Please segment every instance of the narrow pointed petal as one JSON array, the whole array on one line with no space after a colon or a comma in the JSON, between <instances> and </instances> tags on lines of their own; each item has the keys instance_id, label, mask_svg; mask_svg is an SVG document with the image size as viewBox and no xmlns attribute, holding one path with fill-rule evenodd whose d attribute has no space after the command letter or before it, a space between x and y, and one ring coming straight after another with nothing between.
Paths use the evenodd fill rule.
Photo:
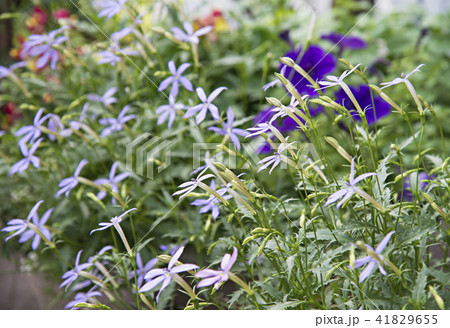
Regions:
<instances>
[{"instance_id":1,"label":"narrow pointed petal","mask_svg":"<svg viewBox=\"0 0 450 328\"><path fill-rule=\"evenodd\" d=\"M191 270L197 269L200 268L196 265L192 264L184 264L177 266L171 269L171 273L179 273Z\"/></svg>"},{"instance_id":2,"label":"narrow pointed petal","mask_svg":"<svg viewBox=\"0 0 450 328\"><path fill-rule=\"evenodd\" d=\"M370 173L366 173L359 176L355 179L353 181L353 185L357 183L370 176L377 175L377 174L372 172Z\"/></svg>"},{"instance_id":3,"label":"narrow pointed petal","mask_svg":"<svg viewBox=\"0 0 450 328\"><path fill-rule=\"evenodd\" d=\"M138 291L141 293L148 291L152 289L162 282L165 278L165 276L163 275L160 276L150 281L143 285L141 289Z\"/></svg>"},{"instance_id":4,"label":"narrow pointed petal","mask_svg":"<svg viewBox=\"0 0 450 328\"><path fill-rule=\"evenodd\" d=\"M376 261L371 261L366 267L360 275L359 278L359 283L362 283L372 272L376 263L374 262Z\"/></svg>"},{"instance_id":5,"label":"narrow pointed petal","mask_svg":"<svg viewBox=\"0 0 450 328\"><path fill-rule=\"evenodd\" d=\"M168 265L168 269L171 270L174 265L178 260L179 258L182 254L184 250L184 246L181 246L173 256L170 261Z\"/></svg>"},{"instance_id":6,"label":"narrow pointed petal","mask_svg":"<svg viewBox=\"0 0 450 328\"><path fill-rule=\"evenodd\" d=\"M387 245L391 237L395 232L396 231L392 231L386 235L377 247L375 251L378 254L380 254L384 249Z\"/></svg>"}]
</instances>

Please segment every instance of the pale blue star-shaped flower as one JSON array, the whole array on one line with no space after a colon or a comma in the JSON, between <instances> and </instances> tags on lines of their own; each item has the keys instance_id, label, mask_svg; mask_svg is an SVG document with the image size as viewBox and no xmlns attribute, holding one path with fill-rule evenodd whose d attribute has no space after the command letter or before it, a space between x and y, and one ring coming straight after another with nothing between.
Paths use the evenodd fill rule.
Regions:
<instances>
[{"instance_id":1,"label":"pale blue star-shaped flower","mask_svg":"<svg viewBox=\"0 0 450 328\"><path fill-rule=\"evenodd\" d=\"M5 239L5 242L9 241L8 240L25 232L25 231L28 227L28 223L36 214L39 207L44 201L42 200L38 202L37 202L30 211L26 219L27 220L19 219L15 219L11 220L7 223L7 227L5 227L0 231L11 232L15 231L14 233Z\"/></svg>"},{"instance_id":2,"label":"pale blue star-shaped flower","mask_svg":"<svg viewBox=\"0 0 450 328\"><path fill-rule=\"evenodd\" d=\"M81 292L80 292L75 295L73 300L69 302L65 305L65 309L77 310L78 308L75 307L75 305L81 302L93 301L95 297L99 297L103 295L98 291L89 291L85 293Z\"/></svg>"},{"instance_id":3,"label":"pale blue star-shaped flower","mask_svg":"<svg viewBox=\"0 0 450 328\"><path fill-rule=\"evenodd\" d=\"M198 87L196 90L198 96L202 103L188 109L184 117L189 118L196 114L196 124L200 123L205 119L208 109L216 122L220 119L218 108L211 102L224 90L228 89L225 87L220 87L216 89L207 97L202 87Z\"/></svg>"},{"instance_id":4,"label":"pale blue star-shaped flower","mask_svg":"<svg viewBox=\"0 0 450 328\"><path fill-rule=\"evenodd\" d=\"M173 196L181 194L180 199L184 198L188 194L197 188L198 184L204 180L215 176L213 174L209 174L202 176L202 175L206 170L205 168L205 170L201 172L197 178L193 179L192 180L181 184L178 188L185 188L183 189L178 191L171 195Z\"/></svg>"},{"instance_id":5,"label":"pale blue star-shaped flower","mask_svg":"<svg viewBox=\"0 0 450 328\"><path fill-rule=\"evenodd\" d=\"M326 78L330 81L322 81L318 82L319 85L323 86L325 86L319 89L324 89L339 85L341 85L345 82L342 81L353 72L357 67L361 65L362 64L358 64L350 70L347 70L342 73L339 77L331 75L326 76Z\"/></svg>"},{"instance_id":6,"label":"pale blue star-shaped flower","mask_svg":"<svg viewBox=\"0 0 450 328\"><path fill-rule=\"evenodd\" d=\"M251 133L246 136L245 138L251 137L255 136L260 135L269 131L271 131L270 126L271 126L270 123L258 123L257 125L251 128L246 129L251 132Z\"/></svg>"},{"instance_id":7,"label":"pale blue star-shaped flower","mask_svg":"<svg viewBox=\"0 0 450 328\"><path fill-rule=\"evenodd\" d=\"M381 83L379 84L384 86L381 89L392 86L393 85L399 84L404 82L405 84L410 83L408 79L413 73L417 72L421 72L420 69L421 67L425 65L426 64L421 64L414 69L414 70L407 74L402 73L400 78L399 76L393 80L394 81Z\"/></svg>"},{"instance_id":8,"label":"pale blue star-shaped flower","mask_svg":"<svg viewBox=\"0 0 450 328\"><path fill-rule=\"evenodd\" d=\"M61 131L60 130L60 135L64 137L66 137L72 135L73 132L72 129L77 130L79 130L82 126L82 121L85 119L87 110L89 106L89 103L85 103L83 106L82 111L78 120L77 121L73 120L74 121L69 121L69 124L70 128L65 129Z\"/></svg>"},{"instance_id":9,"label":"pale blue star-shaped flower","mask_svg":"<svg viewBox=\"0 0 450 328\"><path fill-rule=\"evenodd\" d=\"M80 272L88 268L94 264L90 263L87 263L79 264L82 251L81 249L77 254L75 262L75 266L70 270L63 274L62 279L66 279L60 284L59 288L65 287L66 292L67 288L79 277Z\"/></svg>"},{"instance_id":10,"label":"pale blue star-shaped flower","mask_svg":"<svg viewBox=\"0 0 450 328\"><path fill-rule=\"evenodd\" d=\"M62 188L56 193L56 197L58 197L62 194L64 193L67 198L70 192L78 183L78 177L82 169L89 162L85 159L84 159L79 162L79 163L75 171L73 176L63 179L58 185L59 188Z\"/></svg>"},{"instance_id":11,"label":"pale blue star-shaped flower","mask_svg":"<svg viewBox=\"0 0 450 328\"><path fill-rule=\"evenodd\" d=\"M220 212L219 211L218 203L222 202L216 196L212 195L207 199L198 199L192 202L191 205L198 206L202 206L202 207L199 212L199 214L206 213L210 211L214 220L216 220ZM225 187L218 190L216 192L226 200L227 200L233 197L230 195L225 195L225 192L226 194L228 188ZM212 190L216 191L215 184L215 180L212 180L210 186Z\"/></svg>"},{"instance_id":12,"label":"pale blue star-shaped flower","mask_svg":"<svg viewBox=\"0 0 450 328\"><path fill-rule=\"evenodd\" d=\"M97 62L97 64L101 65L102 64L109 64L114 67L117 63L122 61L122 57L119 54L126 57L131 56L136 56L140 53L128 47L124 48L120 48L117 44L114 44L110 46L109 50L106 50L98 52L97 55L99 58Z\"/></svg>"},{"instance_id":13,"label":"pale blue star-shaped flower","mask_svg":"<svg viewBox=\"0 0 450 328\"><path fill-rule=\"evenodd\" d=\"M138 291L142 293L148 291L152 289L161 283L163 283L156 297L156 302L160 301L158 300L161 293L169 284L172 278L172 275L175 274L199 268L194 264L183 264L176 266L174 266L184 251L184 247L180 247L171 259L169 263L167 268L160 268L151 270L145 275L144 279L148 280L144 286Z\"/></svg>"},{"instance_id":14,"label":"pale blue star-shaped flower","mask_svg":"<svg viewBox=\"0 0 450 328\"><path fill-rule=\"evenodd\" d=\"M193 26L189 22L185 22L183 23L184 31L177 27L172 27L171 30L174 35L174 37L181 41L185 42L189 42L194 44L198 44L199 43L199 39L198 37L206 34L210 32L213 28L212 26L206 26L194 32Z\"/></svg>"},{"instance_id":15,"label":"pale blue star-shaped flower","mask_svg":"<svg viewBox=\"0 0 450 328\"><path fill-rule=\"evenodd\" d=\"M40 161L38 157L34 156L34 153L43 139L41 138L40 138L30 146L30 149L28 149L27 145L23 143L19 143L19 145L21 152L24 157L23 159L13 165L10 170L9 174L10 176L16 173L21 173L25 171L28 167L31 162L34 167L39 168L40 166Z\"/></svg>"},{"instance_id":16,"label":"pale blue star-shaped flower","mask_svg":"<svg viewBox=\"0 0 450 328\"><path fill-rule=\"evenodd\" d=\"M103 0L99 2L98 1L98 5L101 9L102 10L98 13L98 17L102 17L106 16L109 20L110 19L117 14L122 10L123 6L127 1L128 0Z\"/></svg>"},{"instance_id":17,"label":"pale blue star-shaped flower","mask_svg":"<svg viewBox=\"0 0 450 328\"><path fill-rule=\"evenodd\" d=\"M111 34L111 39L116 42L118 42L123 38L130 34L135 30L135 26L143 23L142 18L146 13L146 12L139 14L134 21L131 26L127 26L125 27L121 30L117 32Z\"/></svg>"},{"instance_id":18,"label":"pale blue star-shaped flower","mask_svg":"<svg viewBox=\"0 0 450 328\"><path fill-rule=\"evenodd\" d=\"M160 125L168 119L168 127L170 130L176 117L177 111L185 109L185 105L184 105L180 103L175 103L175 98L171 95L169 95L169 103L170 104L166 105L159 106L155 112L158 116L159 114L157 121L157 125Z\"/></svg>"},{"instance_id":19,"label":"pale blue star-shaped flower","mask_svg":"<svg viewBox=\"0 0 450 328\"><path fill-rule=\"evenodd\" d=\"M272 174L271 173L276 166L278 166L283 159L284 155L280 154L290 146L295 143L295 141L288 144L284 144L280 145L278 149L275 153L276 154L267 157L258 162L258 164L263 164L258 170L257 172L261 172L260 171L265 169L272 164L273 164L271 170L270 168L269 174Z\"/></svg>"},{"instance_id":20,"label":"pale blue star-shaped flower","mask_svg":"<svg viewBox=\"0 0 450 328\"><path fill-rule=\"evenodd\" d=\"M270 82L263 86L263 91L265 92L270 88L274 87L276 85L281 84L281 82L278 78ZM288 66L284 65L283 66L281 69L280 73L284 78L285 74L286 68Z\"/></svg>"},{"instance_id":21,"label":"pale blue star-shaped flower","mask_svg":"<svg viewBox=\"0 0 450 328\"><path fill-rule=\"evenodd\" d=\"M54 209L52 208L48 209L42 216L40 219L37 213L37 207L31 217L32 219L32 223L35 225L48 241L51 241L51 237L50 232L45 226L45 225ZM22 234L18 241L19 243L23 243L27 241L33 237L33 240L31 245L34 252L38 247L41 240L41 236L31 229L29 229ZM37 204L41 205L42 201Z\"/></svg>"},{"instance_id":22,"label":"pale blue star-shaped flower","mask_svg":"<svg viewBox=\"0 0 450 328\"><path fill-rule=\"evenodd\" d=\"M137 208L133 208L125 212L119 216L117 218L117 216L110 219L110 222L103 222L99 223L100 228L92 230L90 233L91 234L94 232L104 230L110 227L114 227L119 233L120 234L124 232L120 226L121 221L122 223L122 218L130 212L137 210Z\"/></svg>"},{"instance_id":23,"label":"pale blue star-shaped flower","mask_svg":"<svg viewBox=\"0 0 450 328\"><path fill-rule=\"evenodd\" d=\"M40 137L41 133L40 127L41 127L44 122L48 119L48 115L43 116L42 118L43 111L44 113L44 108L40 108L37 112L35 116L33 121L33 125L24 126L20 128L16 131L14 135L17 136L24 136L20 139L19 144L21 143L26 144L27 142L34 143L35 140Z\"/></svg>"},{"instance_id":24,"label":"pale blue star-shaped flower","mask_svg":"<svg viewBox=\"0 0 450 328\"><path fill-rule=\"evenodd\" d=\"M211 127L207 130L211 130L221 135L228 135L231 140L238 151L239 151L241 147L239 139L237 135L245 137L250 134L249 132L242 129L235 128L233 127L234 121L234 113L231 107L229 107L227 113L227 123L223 122L223 129L222 129L215 127Z\"/></svg>"},{"instance_id":25,"label":"pale blue star-shaped flower","mask_svg":"<svg viewBox=\"0 0 450 328\"><path fill-rule=\"evenodd\" d=\"M125 172L121 173L116 176L116 171L117 167L120 163L116 161L113 164L110 171L109 178L107 179L103 178L95 180L94 182L100 185L107 184L105 185L110 185L112 190L116 193L120 193L119 192L117 184L131 175L131 173L129 172ZM102 199L107 195L106 191L101 190L97 195L97 198L101 200ZM115 205L117 200L113 197L111 202Z\"/></svg>"},{"instance_id":26,"label":"pale blue star-shaped flower","mask_svg":"<svg viewBox=\"0 0 450 328\"><path fill-rule=\"evenodd\" d=\"M370 176L376 175L376 173L366 173L359 176L355 179L354 176L355 170L355 166L354 162L355 158L353 156L351 164L351 170L349 180L348 187L337 191L330 196L325 204L327 206L335 202L339 199L343 197L343 199L337 204L336 208L338 209L354 194L355 190L355 184Z\"/></svg>"},{"instance_id":27,"label":"pale blue star-shaped flower","mask_svg":"<svg viewBox=\"0 0 450 328\"><path fill-rule=\"evenodd\" d=\"M59 52L53 47L60 44L69 39L65 36L56 36L60 33L69 28L68 26L64 26L56 30L52 31L47 34L39 35L35 34L29 36L27 41L23 45L21 56L29 55L33 57L39 56L39 58L36 62L36 68L39 69L43 68L50 60L50 65L51 69L56 70L56 64L59 58Z\"/></svg>"},{"instance_id":28,"label":"pale blue star-shaped flower","mask_svg":"<svg viewBox=\"0 0 450 328\"><path fill-rule=\"evenodd\" d=\"M59 116L55 114L51 113L49 114L48 115L48 124L47 126L49 130L59 134L63 131L64 127L64 125L61 120ZM56 137L52 134L48 134L48 136L49 140L54 141L56 140Z\"/></svg>"},{"instance_id":29,"label":"pale blue star-shaped flower","mask_svg":"<svg viewBox=\"0 0 450 328\"><path fill-rule=\"evenodd\" d=\"M197 287L202 287L209 286L214 284L214 288L218 291L220 283L228 281L229 275L229 271L236 261L238 252L235 246L232 255L226 253L222 259L221 264L221 270L204 269L196 273L195 277L203 279L198 283Z\"/></svg>"},{"instance_id":30,"label":"pale blue star-shaped flower","mask_svg":"<svg viewBox=\"0 0 450 328\"><path fill-rule=\"evenodd\" d=\"M179 90L179 82L183 85L186 90L193 92L193 87L191 82L185 77L181 75L190 65L189 63L184 63L180 65L178 69L176 67L174 61L170 61L168 65L171 76L162 81L158 89L159 92L166 89L170 85L172 85L169 97L171 96L175 99L178 94Z\"/></svg>"},{"instance_id":31,"label":"pale blue star-shaped flower","mask_svg":"<svg viewBox=\"0 0 450 328\"><path fill-rule=\"evenodd\" d=\"M372 257L372 256L368 255L360 259L357 259L354 264L354 268L358 268L364 266L362 265L368 264L362 272L359 277L359 283L362 283L372 272L377 264L380 271L383 275L386 275L386 272L380 263L378 259ZM394 230L386 235L374 251L371 246L366 244L366 247L378 255L378 256L383 262L384 259L381 253L387 245L392 235L396 232ZM348 265L348 268L352 270L351 265Z\"/></svg>"},{"instance_id":32,"label":"pale blue star-shaped flower","mask_svg":"<svg viewBox=\"0 0 450 328\"><path fill-rule=\"evenodd\" d=\"M24 61L22 61L13 64L8 68L4 66L0 65L0 79L4 78L8 76L15 70L18 68L23 67L24 67L28 64Z\"/></svg>"},{"instance_id":33,"label":"pale blue star-shaped flower","mask_svg":"<svg viewBox=\"0 0 450 328\"><path fill-rule=\"evenodd\" d=\"M113 97L113 95L117 92L117 88L116 87L112 87L105 92L103 96L93 93L91 93L87 95L87 99L92 102L101 103L105 106L118 102L117 98Z\"/></svg>"},{"instance_id":34,"label":"pale blue star-shaped flower","mask_svg":"<svg viewBox=\"0 0 450 328\"><path fill-rule=\"evenodd\" d=\"M111 133L119 131L123 129L123 125L128 121L136 118L136 115L132 114L133 115L126 115L127 111L130 109L130 105L126 105L119 114L117 118L103 118L99 120L99 123L103 125L109 125L101 132L100 137L104 137L110 135Z\"/></svg>"},{"instance_id":35,"label":"pale blue star-shaped flower","mask_svg":"<svg viewBox=\"0 0 450 328\"><path fill-rule=\"evenodd\" d=\"M136 258L136 262L137 268L136 267L137 284L137 288L141 288L142 284L144 280L144 276L155 266L159 259L155 258L154 258L150 260L144 265L142 259L141 254L137 253ZM134 270L131 270L128 274L128 279L134 279Z\"/></svg>"}]
</instances>

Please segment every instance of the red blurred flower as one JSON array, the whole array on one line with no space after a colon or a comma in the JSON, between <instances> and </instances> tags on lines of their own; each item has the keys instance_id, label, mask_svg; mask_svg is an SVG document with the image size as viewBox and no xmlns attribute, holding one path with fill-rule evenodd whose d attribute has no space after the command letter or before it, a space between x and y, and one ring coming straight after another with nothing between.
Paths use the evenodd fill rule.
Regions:
<instances>
[{"instance_id":1,"label":"red blurred flower","mask_svg":"<svg viewBox=\"0 0 450 328\"><path fill-rule=\"evenodd\" d=\"M213 26L213 30L208 35L211 41L215 42L218 38L217 32L218 33L228 30L228 25L224 18L223 19L222 11L218 10L213 10L210 14L204 17L198 19L194 21L194 26L195 30L199 29L206 26Z\"/></svg>"},{"instance_id":2,"label":"red blurred flower","mask_svg":"<svg viewBox=\"0 0 450 328\"><path fill-rule=\"evenodd\" d=\"M9 102L1 106L1 111L3 118L1 124L1 128L3 129L7 129L13 126L17 120L21 118L22 114L18 108L17 108L16 104L12 102Z\"/></svg>"},{"instance_id":3,"label":"red blurred flower","mask_svg":"<svg viewBox=\"0 0 450 328\"><path fill-rule=\"evenodd\" d=\"M27 28L31 33L38 34L42 34L48 21L48 19L47 15L42 7L36 6L33 9L32 15L25 22L25 24Z\"/></svg>"},{"instance_id":4,"label":"red blurred flower","mask_svg":"<svg viewBox=\"0 0 450 328\"><path fill-rule=\"evenodd\" d=\"M67 9L63 8L59 8L52 12L53 19L57 21L59 19L70 18L71 14L71 12Z\"/></svg>"}]
</instances>

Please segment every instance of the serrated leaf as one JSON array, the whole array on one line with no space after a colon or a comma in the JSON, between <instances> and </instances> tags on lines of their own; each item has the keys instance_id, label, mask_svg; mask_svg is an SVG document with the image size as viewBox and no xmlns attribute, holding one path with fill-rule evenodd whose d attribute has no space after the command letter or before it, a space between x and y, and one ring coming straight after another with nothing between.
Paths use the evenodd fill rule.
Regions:
<instances>
[{"instance_id":1,"label":"serrated leaf","mask_svg":"<svg viewBox=\"0 0 450 328\"><path fill-rule=\"evenodd\" d=\"M412 292L412 296L415 301L419 304L423 303L422 302L422 299L425 295L425 289L427 282L427 277L428 269L424 263L423 266L419 273L418 273L414 288Z\"/></svg>"}]
</instances>

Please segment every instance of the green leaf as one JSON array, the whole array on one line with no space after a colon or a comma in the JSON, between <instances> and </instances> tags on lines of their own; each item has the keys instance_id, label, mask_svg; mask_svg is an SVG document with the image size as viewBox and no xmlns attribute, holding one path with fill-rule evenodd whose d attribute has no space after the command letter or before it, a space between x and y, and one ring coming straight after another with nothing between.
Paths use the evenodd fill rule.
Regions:
<instances>
[{"instance_id":1,"label":"green leaf","mask_svg":"<svg viewBox=\"0 0 450 328\"><path fill-rule=\"evenodd\" d=\"M424 299L425 293L425 289L427 282L427 277L428 269L424 263L423 266L419 273L418 273L414 288L412 292L412 296L419 306L421 306L422 300L423 297Z\"/></svg>"}]
</instances>

